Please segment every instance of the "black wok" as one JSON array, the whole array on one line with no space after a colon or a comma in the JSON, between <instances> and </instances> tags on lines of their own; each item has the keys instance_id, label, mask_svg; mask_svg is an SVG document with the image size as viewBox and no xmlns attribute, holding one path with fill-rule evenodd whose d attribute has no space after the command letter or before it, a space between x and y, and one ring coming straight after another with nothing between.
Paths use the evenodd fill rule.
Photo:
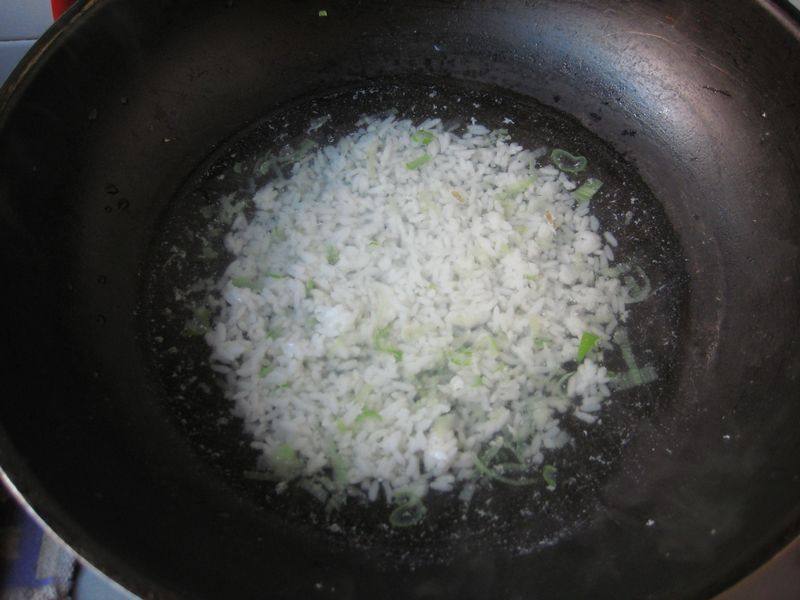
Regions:
<instances>
[{"instance_id":1,"label":"black wok","mask_svg":"<svg viewBox=\"0 0 800 600\"><path fill-rule=\"evenodd\" d=\"M47 524L90 562L141 595L164 597L398 598L707 597L746 574L799 532L800 518L800 345L796 336L800 310L800 28L781 8L765 1L516 1L328 2L99 0L80 3L39 42L0 92L0 266L4 275L2 368L5 387L0 409L0 463L11 483ZM658 383L616 397L599 428L571 427L579 443L558 458L562 480L556 493L487 488L479 499L487 510L465 514L448 496L433 498L426 523L410 531L387 529L384 510L351 505L338 515L334 531L323 512L301 494L279 497L241 475L254 459L208 369L202 340L184 338L173 289L213 273L225 262L195 260L199 236L205 236L220 195L260 183L249 162L301 135L309 119L329 113L333 118L318 134L322 142L346 131L361 113L393 109L414 119L433 113L458 122L474 116L494 126L511 114L523 142L580 149L607 184L596 211L624 242L620 252L648 260L656 293L633 313L631 328L639 349L659 367ZM639 218L624 222L635 196ZM174 245L189 258L170 261Z\"/></svg>"}]
</instances>

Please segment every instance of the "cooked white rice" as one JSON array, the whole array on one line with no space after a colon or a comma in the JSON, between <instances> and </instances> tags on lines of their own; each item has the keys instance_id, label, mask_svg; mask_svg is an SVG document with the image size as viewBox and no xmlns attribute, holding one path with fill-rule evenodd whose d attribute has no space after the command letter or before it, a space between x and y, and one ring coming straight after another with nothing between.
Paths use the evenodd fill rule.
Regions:
<instances>
[{"instance_id":1,"label":"cooked white rice","mask_svg":"<svg viewBox=\"0 0 800 600\"><path fill-rule=\"evenodd\" d=\"M558 423L567 414L592 424L609 394L608 375L597 359L626 315L627 290L610 264L617 241L570 193L577 185L552 166L536 166L544 151L528 152L503 134L472 123L461 136L445 130L437 118L414 126L410 120L363 119L354 133L297 161L288 179L274 180L255 194L252 220L239 213L224 244L234 257L216 289L218 313L208 339L214 369L225 375L228 394L261 456L257 468L281 482L296 481L324 502L337 492L390 501L398 490L421 497L430 489L445 492L478 476L475 457L500 438L514 444L523 464L534 467L570 440ZM599 336L598 347L570 375L564 365L575 364L580 339L587 331ZM431 157L427 163L411 169L422 154Z\"/></svg>"}]
</instances>

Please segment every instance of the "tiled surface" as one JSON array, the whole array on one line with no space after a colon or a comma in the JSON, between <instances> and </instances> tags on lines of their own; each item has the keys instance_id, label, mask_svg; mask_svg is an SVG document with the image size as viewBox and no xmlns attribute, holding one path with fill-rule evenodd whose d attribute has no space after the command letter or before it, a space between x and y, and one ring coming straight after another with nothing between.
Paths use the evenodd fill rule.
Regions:
<instances>
[{"instance_id":1,"label":"tiled surface","mask_svg":"<svg viewBox=\"0 0 800 600\"><path fill-rule=\"evenodd\" d=\"M76 577L75 585L72 592L74 600L139 600L137 597L118 587L109 583L108 579L94 570L90 568L81 567Z\"/></svg>"},{"instance_id":2,"label":"tiled surface","mask_svg":"<svg viewBox=\"0 0 800 600\"><path fill-rule=\"evenodd\" d=\"M22 57L37 39L53 22L51 4L50 0L0 0L0 84L2 84Z\"/></svg>"},{"instance_id":3,"label":"tiled surface","mask_svg":"<svg viewBox=\"0 0 800 600\"><path fill-rule=\"evenodd\" d=\"M0 485L0 600L62 600L69 597L75 600L137 600L137 598L115 585L92 568L76 562L74 554L48 533L41 530L37 524Z\"/></svg>"},{"instance_id":4,"label":"tiled surface","mask_svg":"<svg viewBox=\"0 0 800 600\"><path fill-rule=\"evenodd\" d=\"M51 5L50 0L0 0L0 40L37 39L53 21Z\"/></svg>"},{"instance_id":5,"label":"tiled surface","mask_svg":"<svg viewBox=\"0 0 800 600\"><path fill-rule=\"evenodd\" d=\"M36 40L16 40L14 41L0 41L0 85L3 83L19 61Z\"/></svg>"}]
</instances>

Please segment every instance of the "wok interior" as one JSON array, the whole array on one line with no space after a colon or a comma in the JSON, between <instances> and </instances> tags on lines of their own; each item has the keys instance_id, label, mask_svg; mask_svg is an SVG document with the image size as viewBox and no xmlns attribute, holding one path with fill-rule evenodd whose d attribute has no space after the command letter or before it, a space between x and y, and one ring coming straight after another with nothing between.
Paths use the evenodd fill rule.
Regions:
<instances>
[{"instance_id":1,"label":"wok interior","mask_svg":"<svg viewBox=\"0 0 800 600\"><path fill-rule=\"evenodd\" d=\"M683 256L664 212L629 163L572 119L529 100L489 87L446 82L428 83L401 81L387 84L378 82L291 104L243 132L219 150L187 183L157 226L145 272L142 316L144 354L152 360L153 377L164 387L162 401L175 426L192 441L199 455L210 462L227 484L262 509L276 513L295 526L327 537L325 543L342 548L358 546L394 565L452 561L453 553L496 547L512 554L529 553L542 544L552 544L586 522L603 505L599 493L603 480L622 462L624 447L643 420L667 406L672 393L687 290ZM554 494L540 486L517 488L501 485L483 485L469 506L464 506L455 493L427 495L429 515L419 527L398 530L388 526L390 507L382 501L369 506L352 498L345 509L332 514L301 489L277 495L272 484L243 478L243 472L252 469L257 455L242 432L242 423L228 414L231 403L221 396L222 380L209 369L209 349L201 337L186 337L185 324L192 320L192 306L202 305L207 291L194 285L203 278L217 280L231 259L221 240L230 229L230 219L223 221L222 199L231 195L248 203L255 189L276 175L262 168L266 155L278 156L311 140L323 146L355 130L359 116L389 113L419 121L435 115L451 126L464 126L473 118L494 128L510 126L514 139L532 150L541 146L570 148L591 157L590 174L604 180L604 193L593 211L620 241L616 261L646 268L655 292L647 302L632 307L630 326L639 360L656 366L661 376L656 384L617 393L599 426L588 426L575 418L564 418L574 442L566 452L553 452L547 461L557 466L561 483ZM625 371L625 362L618 355L611 357L610 370ZM206 246L220 253L214 260L202 260ZM326 120L318 129L309 133L308 125Z\"/></svg>"},{"instance_id":2,"label":"wok interior","mask_svg":"<svg viewBox=\"0 0 800 600\"><path fill-rule=\"evenodd\" d=\"M475 2L454 7L348 6L328 22L294 3L207 3L187 17L180 4L97 2L40 62L31 81L10 97L0 140L3 265L16 274L14 295L6 295L8 398L0 407L2 465L39 513L92 561L135 588L212 596L236 590L239 596L284 595L466 597L592 596L704 594L739 575L795 528L799 502L796 382L799 355L791 324L797 322L797 143L787 137L800 118L787 109L797 66L776 74L751 56L749 83L727 97L703 89L732 85L719 71L674 45L629 34L633 23L664 18L656 6L601 9L571 2L507 3L492 11ZM433 114L464 122L471 116L495 128L506 115L516 120L511 135L526 146L581 148L609 189L596 214L622 242L619 258L656 261L646 270L661 293L632 312L631 336L659 367L659 385L615 398L600 427L572 432L582 441L556 459L563 479L554 495L492 489L488 515L466 515L451 498L434 499L424 528L400 532L385 529L386 511L350 505L340 516L345 535L332 535L312 501L296 495L278 500L239 475L254 459L236 422L217 424L228 408L220 393L181 389L187 369L207 378L203 341L181 341L180 360L171 362L153 344L155 335L178 340L183 321L162 318L170 289L224 265L167 262L165 239L191 249L191 234L208 226L197 208L242 184L233 178L231 151L252 158L281 144L270 126L298 137L310 115L332 114L330 137L349 132L359 115L394 109L417 120ZM674 14L685 21L670 34L698 45L733 43L723 24L746 17L765 52L789 37L764 13L735 7L700 34L693 27L706 9L676 2ZM642 200L644 221L626 229L619 224L632 195ZM771 93L763 96L747 87L768 80ZM785 125L767 130L761 111Z\"/></svg>"}]
</instances>

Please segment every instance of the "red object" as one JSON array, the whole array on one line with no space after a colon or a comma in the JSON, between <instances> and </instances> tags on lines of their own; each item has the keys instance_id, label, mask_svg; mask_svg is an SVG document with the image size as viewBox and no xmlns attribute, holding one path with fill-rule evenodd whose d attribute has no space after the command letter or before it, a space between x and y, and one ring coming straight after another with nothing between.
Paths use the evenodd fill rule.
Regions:
<instances>
[{"instance_id":1,"label":"red object","mask_svg":"<svg viewBox=\"0 0 800 600\"><path fill-rule=\"evenodd\" d=\"M51 0L52 11L54 19L55 20L59 18L74 2L76 0Z\"/></svg>"}]
</instances>

